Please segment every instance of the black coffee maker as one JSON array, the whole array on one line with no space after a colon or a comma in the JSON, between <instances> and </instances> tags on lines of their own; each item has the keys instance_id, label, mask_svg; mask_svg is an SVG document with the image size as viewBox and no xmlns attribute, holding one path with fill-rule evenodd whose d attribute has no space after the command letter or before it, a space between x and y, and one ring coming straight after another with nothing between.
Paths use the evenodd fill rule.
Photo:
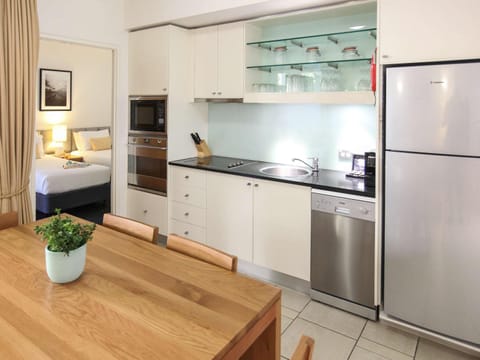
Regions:
<instances>
[{"instance_id":1,"label":"black coffee maker","mask_svg":"<svg viewBox=\"0 0 480 360\"><path fill-rule=\"evenodd\" d=\"M366 152L364 153L365 165L365 185L369 187L375 187L376 162L376 153L374 152Z\"/></svg>"}]
</instances>

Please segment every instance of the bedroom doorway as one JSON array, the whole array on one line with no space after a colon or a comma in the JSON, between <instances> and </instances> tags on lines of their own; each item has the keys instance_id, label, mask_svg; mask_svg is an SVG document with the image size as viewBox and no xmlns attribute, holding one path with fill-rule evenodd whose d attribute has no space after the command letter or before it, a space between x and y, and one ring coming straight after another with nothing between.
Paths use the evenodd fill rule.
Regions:
<instances>
[{"instance_id":1,"label":"bedroom doorway","mask_svg":"<svg viewBox=\"0 0 480 360\"><path fill-rule=\"evenodd\" d=\"M35 207L37 219L51 215L55 208L100 224L104 212L110 212L114 193L114 173L113 150L114 118L115 49L56 39L41 38L39 50L39 66L38 103L36 121L36 160L34 165ZM69 108L62 108L65 93L69 103ZM43 106L50 101L50 106Z\"/></svg>"}]
</instances>

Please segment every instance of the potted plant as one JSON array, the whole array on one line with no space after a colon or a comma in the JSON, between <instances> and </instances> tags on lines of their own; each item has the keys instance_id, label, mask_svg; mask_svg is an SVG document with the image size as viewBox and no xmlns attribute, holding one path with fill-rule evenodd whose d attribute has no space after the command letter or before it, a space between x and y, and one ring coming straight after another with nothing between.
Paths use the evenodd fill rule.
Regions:
<instances>
[{"instance_id":1,"label":"potted plant","mask_svg":"<svg viewBox=\"0 0 480 360\"><path fill-rule=\"evenodd\" d=\"M48 242L45 249L46 265L46 271L51 281L57 283L66 283L76 280L82 273L84 269L86 256L86 247L87 241L91 240L96 224L81 224L73 221L70 217L60 215L60 209L55 209L56 214L47 222L34 228L35 233L41 235L42 240Z\"/></svg>"}]
</instances>

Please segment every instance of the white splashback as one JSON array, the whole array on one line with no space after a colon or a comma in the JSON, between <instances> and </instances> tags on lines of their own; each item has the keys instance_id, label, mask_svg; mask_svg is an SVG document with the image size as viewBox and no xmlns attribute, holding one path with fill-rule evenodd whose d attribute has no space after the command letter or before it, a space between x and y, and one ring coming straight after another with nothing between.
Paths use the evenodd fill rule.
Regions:
<instances>
[{"instance_id":1,"label":"white splashback","mask_svg":"<svg viewBox=\"0 0 480 360\"><path fill-rule=\"evenodd\" d=\"M351 170L351 160L339 160L338 151L345 150L355 153L361 154L366 151L375 151L376 145L376 114L374 105L325 105L309 104L305 105L279 104L217 104L211 103L209 106L208 143L214 155L237 157L290 164L293 157L305 159L314 156L319 158L319 164L321 168L346 171Z\"/></svg>"}]
</instances>

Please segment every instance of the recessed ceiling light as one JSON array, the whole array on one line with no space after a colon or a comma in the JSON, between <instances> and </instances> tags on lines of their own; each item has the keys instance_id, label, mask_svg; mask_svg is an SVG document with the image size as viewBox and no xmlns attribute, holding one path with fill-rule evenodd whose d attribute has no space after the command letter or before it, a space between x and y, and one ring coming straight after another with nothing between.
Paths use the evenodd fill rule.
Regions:
<instances>
[{"instance_id":1,"label":"recessed ceiling light","mask_svg":"<svg viewBox=\"0 0 480 360\"><path fill-rule=\"evenodd\" d=\"M352 30L359 30L365 28L365 25L356 25L358 26L354 26L348 27Z\"/></svg>"}]
</instances>

